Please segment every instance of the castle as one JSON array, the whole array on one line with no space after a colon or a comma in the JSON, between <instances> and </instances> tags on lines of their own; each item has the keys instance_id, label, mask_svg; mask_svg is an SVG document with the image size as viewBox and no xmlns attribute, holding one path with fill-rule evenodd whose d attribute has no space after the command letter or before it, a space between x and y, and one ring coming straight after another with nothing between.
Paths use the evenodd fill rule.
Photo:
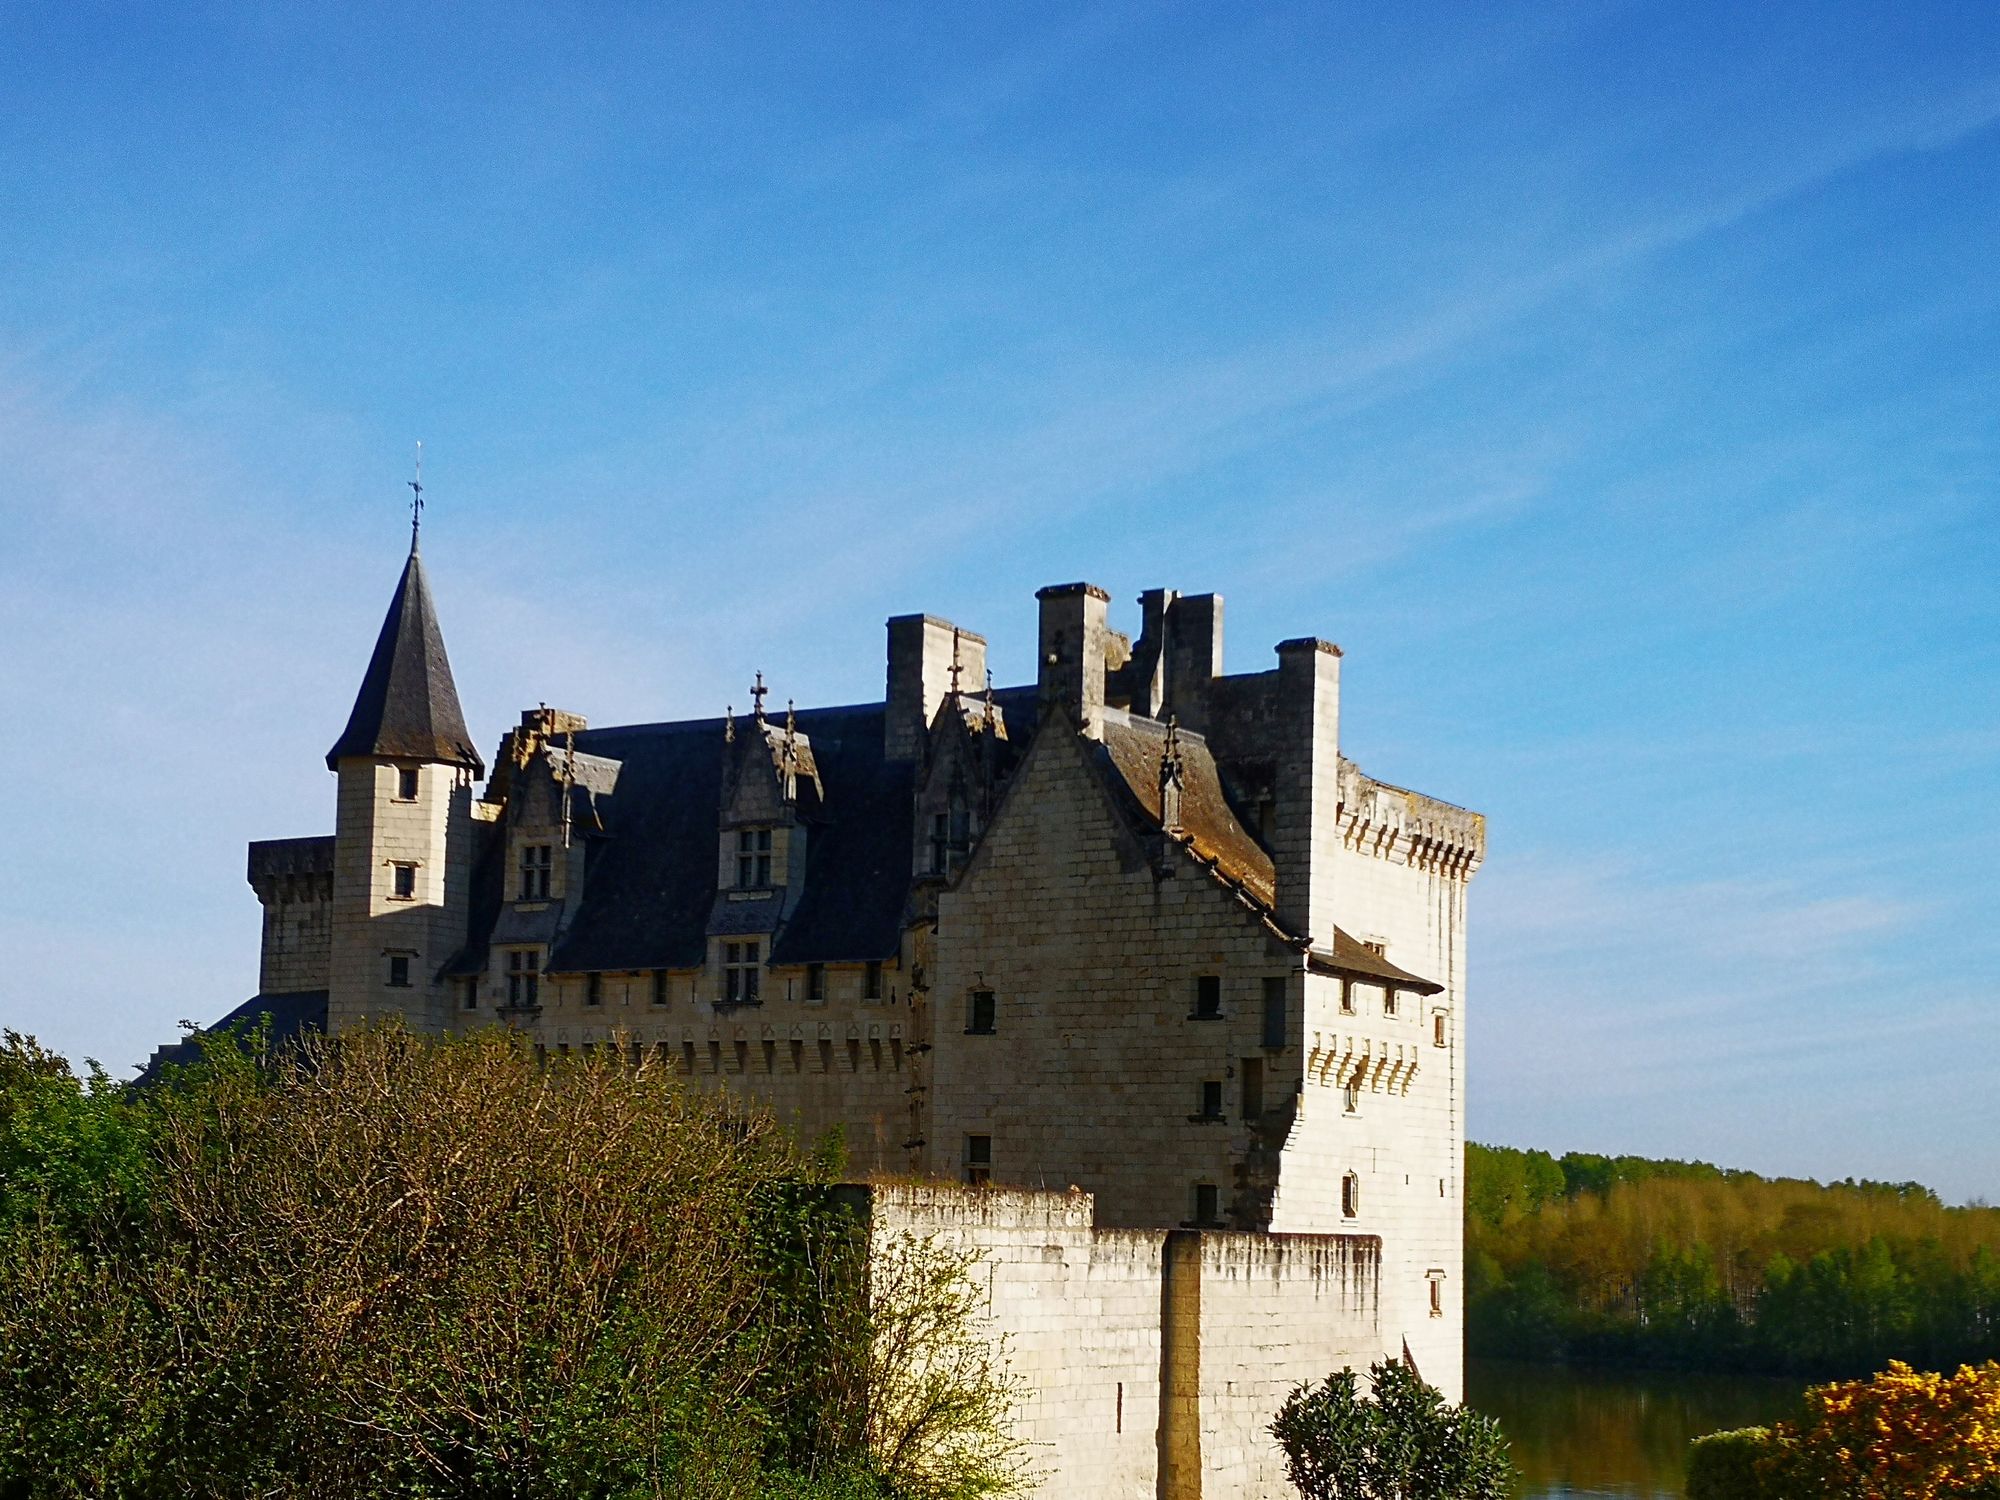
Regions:
<instances>
[{"instance_id":1,"label":"castle","mask_svg":"<svg viewBox=\"0 0 2000 1500\"><path fill-rule=\"evenodd\" d=\"M759 676L741 715L609 728L538 706L503 736L489 774L462 714L415 539L348 720L326 758L338 785L333 835L252 843L248 874L265 912L259 996L240 1011L333 1031L385 1014L432 1031L505 1022L552 1055L604 1049L755 1100L809 1138L838 1130L857 1176L957 1181L973 1189L874 1188L875 1231L956 1235L988 1258L993 1311L1036 1391L1026 1418L1061 1492L1177 1496L1278 1493L1267 1421L1292 1382L1390 1354L1457 1399L1461 1387L1465 897L1485 844L1479 815L1372 779L1339 753L1341 651L1318 638L1282 641L1270 670L1225 674L1221 598L1146 591L1136 639L1110 627L1108 595L1088 583L1041 589L1035 680L994 690L982 636L925 614L890 619L881 702L779 710Z\"/></svg>"}]
</instances>

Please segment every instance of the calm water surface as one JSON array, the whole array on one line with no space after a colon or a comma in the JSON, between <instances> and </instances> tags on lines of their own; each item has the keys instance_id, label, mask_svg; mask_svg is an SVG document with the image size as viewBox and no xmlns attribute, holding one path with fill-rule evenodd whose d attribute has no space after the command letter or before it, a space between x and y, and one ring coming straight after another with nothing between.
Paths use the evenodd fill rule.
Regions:
<instances>
[{"instance_id":1,"label":"calm water surface","mask_svg":"<svg viewBox=\"0 0 2000 1500\"><path fill-rule=\"evenodd\" d=\"M1578 1370L1559 1367L1473 1360L1467 1363L1467 1403L1501 1421L1523 1481L1515 1492L1523 1500L1556 1500L1560 1497L1611 1497L1617 1500L1682 1500L1686 1446L1689 1438L1720 1429L1763 1424L1788 1412L1807 1382L1753 1377Z\"/></svg>"}]
</instances>

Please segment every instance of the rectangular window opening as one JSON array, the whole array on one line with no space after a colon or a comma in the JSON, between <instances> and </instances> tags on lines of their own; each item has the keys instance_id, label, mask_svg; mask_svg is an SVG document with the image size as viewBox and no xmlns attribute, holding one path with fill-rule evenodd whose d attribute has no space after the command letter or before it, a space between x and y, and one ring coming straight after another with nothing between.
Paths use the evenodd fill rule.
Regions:
<instances>
[{"instance_id":1,"label":"rectangular window opening","mask_svg":"<svg viewBox=\"0 0 2000 1500\"><path fill-rule=\"evenodd\" d=\"M826 999L825 976L825 966L819 962L806 965L805 982L805 999L811 1003L823 1003Z\"/></svg>"},{"instance_id":2,"label":"rectangular window opening","mask_svg":"<svg viewBox=\"0 0 2000 1500\"><path fill-rule=\"evenodd\" d=\"M1260 1058L1244 1058L1239 1061L1241 1093L1241 1116L1244 1121L1253 1123L1261 1119L1264 1111L1263 1091L1264 1075L1264 1061Z\"/></svg>"},{"instance_id":3,"label":"rectangular window opening","mask_svg":"<svg viewBox=\"0 0 2000 1500\"><path fill-rule=\"evenodd\" d=\"M866 965L864 975L864 998L870 1000L880 1000L883 996L883 965L881 961L869 961Z\"/></svg>"},{"instance_id":4,"label":"rectangular window opening","mask_svg":"<svg viewBox=\"0 0 2000 1500\"><path fill-rule=\"evenodd\" d=\"M1221 1080L1204 1080L1201 1085L1200 1119L1207 1121L1223 1119L1223 1084Z\"/></svg>"},{"instance_id":5,"label":"rectangular window opening","mask_svg":"<svg viewBox=\"0 0 2000 1500\"><path fill-rule=\"evenodd\" d=\"M418 769L406 767L398 769L397 778L397 799L405 801L414 801L418 799L420 782Z\"/></svg>"},{"instance_id":6,"label":"rectangular window opening","mask_svg":"<svg viewBox=\"0 0 2000 1500\"><path fill-rule=\"evenodd\" d=\"M665 1007L669 1001L669 981L667 972L663 970L654 970L651 975L651 990L650 1003L656 1007Z\"/></svg>"},{"instance_id":7,"label":"rectangular window opening","mask_svg":"<svg viewBox=\"0 0 2000 1500\"><path fill-rule=\"evenodd\" d=\"M398 954L389 956L388 963L388 986L400 988L411 987L411 961L408 955Z\"/></svg>"},{"instance_id":8,"label":"rectangular window opening","mask_svg":"<svg viewBox=\"0 0 2000 1500\"><path fill-rule=\"evenodd\" d=\"M550 895L553 846L545 844L523 845L520 854L520 900L547 900Z\"/></svg>"},{"instance_id":9,"label":"rectangular window opening","mask_svg":"<svg viewBox=\"0 0 2000 1500\"><path fill-rule=\"evenodd\" d=\"M404 900L415 899L417 866L411 863L395 863L393 867L393 894L395 898Z\"/></svg>"},{"instance_id":10,"label":"rectangular window opening","mask_svg":"<svg viewBox=\"0 0 2000 1500\"><path fill-rule=\"evenodd\" d=\"M1194 1201L1193 1224L1198 1227L1217 1227L1220 1223L1219 1190L1217 1185L1209 1183L1197 1183L1194 1188Z\"/></svg>"},{"instance_id":11,"label":"rectangular window opening","mask_svg":"<svg viewBox=\"0 0 2000 1500\"><path fill-rule=\"evenodd\" d=\"M969 1185L982 1186L990 1183L992 1162L990 1135L970 1134L965 1137L964 1162L965 1180Z\"/></svg>"},{"instance_id":12,"label":"rectangular window opening","mask_svg":"<svg viewBox=\"0 0 2000 1500\"><path fill-rule=\"evenodd\" d=\"M1448 1043L1447 1017L1444 1012L1436 1012L1433 1016L1433 1042L1436 1047L1445 1047Z\"/></svg>"},{"instance_id":13,"label":"rectangular window opening","mask_svg":"<svg viewBox=\"0 0 2000 1500\"><path fill-rule=\"evenodd\" d=\"M510 950L507 956L507 990L509 1006L515 1008L530 1008L539 1004L539 950Z\"/></svg>"},{"instance_id":14,"label":"rectangular window opening","mask_svg":"<svg viewBox=\"0 0 2000 1500\"><path fill-rule=\"evenodd\" d=\"M1287 980L1285 976L1266 976L1262 982L1263 1014L1263 1034L1262 1045L1267 1049L1281 1049L1285 1046L1287 1033Z\"/></svg>"},{"instance_id":15,"label":"rectangular window opening","mask_svg":"<svg viewBox=\"0 0 2000 1500\"><path fill-rule=\"evenodd\" d=\"M602 1006L603 997L603 977L601 973L592 972L586 976L586 984L585 1005L592 1007Z\"/></svg>"},{"instance_id":16,"label":"rectangular window opening","mask_svg":"<svg viewBox=\"0 0 2000 1500\"><path fill-rule=\"evenodd\" d=\"M1199 1019L1215 1019L1221 1017L1221 977L1216 975L1205 975L1197 977L1194 1016Z\"/></svg>"},{"instance_id":17,"label":"rectangular window opening","mask_svg":"<svg viewBox=\"0 0 2000 1500\"><path fill-rule=\"evenodd\" d=\"M724 1003L731 1005L753 1005L760 1002L761 950L758 941L744 942L730 942L723 945L724 967Z\"/></svg>"},{"instance_id":18,"label":"rectangular window opening","mask_svg":"<svg viewBox=\"0 0 2000 1500\"><path fill-rule=\"evenodd\" d=\"M736 854L736 886L742 889L756 889L769 887L772 883L772 830L768 828L742 829L737 833Z\"/></svg>"},{"instance_id":19,"label":"rectangular window opening","mask_svg":"<svg viewBox=\"0 0 2000 1500\"><path fill-rule=\"evenodd\" d=\"M975 990L970 997L967 1033L973 1035L991 1035L996 1033L996 1005L994 992L988 990Z\"/></svg>"}]
</instances>

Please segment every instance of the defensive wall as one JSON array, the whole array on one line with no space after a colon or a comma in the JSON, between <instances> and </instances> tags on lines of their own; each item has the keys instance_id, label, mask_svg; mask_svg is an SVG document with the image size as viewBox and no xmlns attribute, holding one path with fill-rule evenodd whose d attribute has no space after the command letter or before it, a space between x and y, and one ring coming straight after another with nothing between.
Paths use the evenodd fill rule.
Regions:
<instances>
[{"instance_id":1,"label":"defensive wall","mask_svg":"<svg viewBox=\"0 0 2000 1500\"><path fill-rule=\"evenodd\" d=\"M1007 1362L1026 1387L1016 1430L1030 1445L1039 1496L1123 1497L1128 1500L1275 1500L1291 1495L1268 1425L1293 1386L1349 1365L1361 1370L1385 1354L1381 1316L1381 1241L1373 1236L1096 1228L1090 1194L884 1185L858 1189L874 1257L891 1257L901 1239L930 1240L967 1251L969 1272L984 1289L991 1337L1004 1340Z\"/></svg>"}]
</instances>

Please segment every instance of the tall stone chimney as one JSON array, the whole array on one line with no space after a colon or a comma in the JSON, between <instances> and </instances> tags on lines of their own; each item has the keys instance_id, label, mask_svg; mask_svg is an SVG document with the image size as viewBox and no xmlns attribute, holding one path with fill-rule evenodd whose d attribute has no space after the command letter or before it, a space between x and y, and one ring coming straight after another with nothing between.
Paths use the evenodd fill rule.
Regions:
<instances>
[{"instance_id":1,"label":"tall stone chimney","mask_svg":"<svg viewBox=\"0 0 2000 1500\"><path fill-rule=\"evenodd\" d=\"M1043 705L1060 704L1077 720L1084 733L1094 738L1101 737L1101 713L1105 700L1109 594L1094 584L1080 582L1046 587L1036 594L1040 605L1039 642L1039 683Z\"/></svg>"},{"instance_id":2,"label":"tall stone chimney","mask_svg":"<svg viewBox=\"0 0 2000 1500\"><path fill-rule=\"evenodd\" d=\"M921 756L935 712L952 688L952 670L956 653L960 691L979 694L985 687L986 641L982 636L955 628L951 621L915 613L887 620L887 672L885 702L885 756L891 760L915 760Z\"/></svg>"},{"instance_id":3,"label":"tall stone chimney","mask_svg":"<svg viewBox=\"0 0 2000 1500\"><path fill-rule=\"evenodd\" d=\"M1338 848L1340 648L1310 637L1285 641L1277 646L1276 746L1280 747L1274 769L1274 825L1269 839L1277 880L1277 914L1282 925L1311 939L1316 947L1332 948L1334 919L1333 869Z\"/></svg>"}]
</instances>

